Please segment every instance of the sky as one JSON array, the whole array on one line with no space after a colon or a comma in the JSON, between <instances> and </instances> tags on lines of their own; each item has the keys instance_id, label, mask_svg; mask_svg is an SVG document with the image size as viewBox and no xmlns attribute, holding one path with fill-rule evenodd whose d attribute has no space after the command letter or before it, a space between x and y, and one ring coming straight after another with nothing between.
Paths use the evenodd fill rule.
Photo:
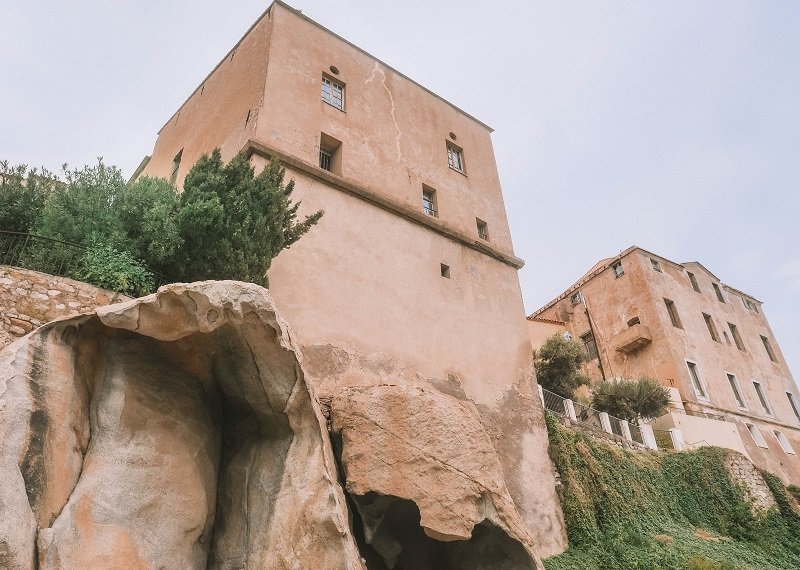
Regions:
<instances>
[{"instance_id":1,"label":"sky","mask_svg":"<svg viewBox=\"0 0 800 570\"><path fill-rule=\"evenodd\" d=\"M724 282L765 302L763 307L796 380L800 380L800 50L800 1L649 2L512 0L503 2L404 0L294 0L288 3L494 128L493 141L516 254L527 261L519 276L527 312L532 312L564 290L596 262L635 244L675 261L700 261ZM63 163L78 167L100 156L129 175L152 149L159 128L269 5L257 0L179 2L86 0L75 2L3 0L0 35L0 159L58 170Z\"/></svg>"}]
</instances>

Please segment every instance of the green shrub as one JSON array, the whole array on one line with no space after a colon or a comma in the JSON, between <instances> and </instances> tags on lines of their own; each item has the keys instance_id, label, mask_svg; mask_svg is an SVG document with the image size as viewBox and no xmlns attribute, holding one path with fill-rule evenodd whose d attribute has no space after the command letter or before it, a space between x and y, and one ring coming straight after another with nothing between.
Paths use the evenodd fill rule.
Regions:
<instances>
[{"instance_id":1,"label":"green shrub","mask_svg":"<svg viewBox=\"0 0 800 570\"><path fill-rule=\"evenodd\" d=\"M111 245L100 242L95 242L86 250L72 276L79 280L91 283L97 286L133 296L146 295L154 289L154 277L141 262L137 261L129 252L118 250Z\"/></svg>"},{"instance_id":2,"label":"green shrub","mask_svg":"<svg viewBox=\"0 0 800 570\"><path fill-rule=\"evenodd\" d=\"M534 365L537 381L542 387L565 398L574 398L574 393L580 386L589 384L589 378L581 373L581 364L587 360L587 354L582 344L573 340L567 340L561 334L557 333L547 339L542 346L534 355Z\"/></svg>"},{"instance_id":3,"label":"green shrub","mask_svg":"<svg viewBox=\"0 0 800 570\"><path fill-rule=\"evenodd\" d=\"M641 420L656 418L666 413L668 404L670 400L669 393L658 381L647 377L643 377L637 380L622 379L617 381L602 381L592 389L592 406L599 411L603 411L614 417L638 424Z\"/></svg>"}]
</instances>

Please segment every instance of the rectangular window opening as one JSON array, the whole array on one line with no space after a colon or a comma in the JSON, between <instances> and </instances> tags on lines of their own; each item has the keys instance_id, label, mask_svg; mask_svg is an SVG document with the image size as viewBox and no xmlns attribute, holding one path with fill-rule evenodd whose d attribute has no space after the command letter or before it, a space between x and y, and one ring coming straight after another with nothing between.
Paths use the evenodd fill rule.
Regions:
<instances>
[{"instance_id":1,"label":"rectangular window opening","mask_svg":"<svg viewBox=\"0 0 800 570\"><path fill-rule=\"evenodd\" d=\"M650 261L653 269L658 272L662 272L662 270L659 261L654 259L650 258Z\"/></svg>"},{"instance_id":2,"label":"rectangular window opening","mask_svg":"<svg viewBox=\"0 0 800 570\"><path fill-rule=\"evenodd\" d=\"M463 154L463 149L447 141L448 166L452 169L463 174L465 173Z\"/></svg>"},{"instance_id":3,"label":"rectangular window opening","mask_svg":"<svg viewBox=\"0 0 800 570\"><path fill-rule=\"evenodd\" d=\"M435 190L427 186L423 186L422 199L422 203L423 211L428 215L434 217L438 217L438 210L436 192Z\"/></svg>"},{"instance_id":4,"label":"rectangular window opening","mask_svg":"<svg viewBox=\"0 0 800 570\"><path fill-rule=\"evenodd\" d=\"M329 105L342 111L344 110L345 85L342 83L328 76L323 74L321 88L321 97L323 101Z\"/></svg>"},{"instance_id":5,"label":"rectangular window opening","mask_svg":"<svg viewBox=\"0 0 800 570\"><path fill-rule=\"evenodd\" d=\"M787 397L793 412L799 423L800 421L800 410L795 399L793 394L789 392L786 392Z\"/></svg>"},{"instance_id":6,"label":"rectangular window opening","mask_svg":"<svg viewBox=\"0 0 800 570\"><path fill-rule=\"evenodd\" d=\"M683 328L674 301L665 298L664 300L671 322L674 327L679 328Z\"/></svg>"},{"instance_id":7,"label":"rectangular window opening","mask_svg":"<svg viewBox=\"0 0 800 570\"><path fill-rule=\"evenodd\" d=\"M747 409L746 405L743 398L738 382L735 375L728 373L727 376L730 386L734 396L737 407L743 409Z\"/></svg>"},{"instance_id":8,"label":"rectangular window opening","mask_svg":"<svg viewBox=\"0 0 800 570\"><path fill-rule=\"evenodd\" d=\"M759 312L756 304L748 298L742 297L742 300L744 305L747 309L756 313L758 313Z\"/></svg>"},{"instance_id":9,"label":"rectangular window opening","mask_svg":"<svg viewBox=\"0 0 800 570\"><path fill-rule=\"evenodd\" d=\"M481 240L489 241L488 224L484 221L476 218L476 223L478 235Z\"/></svg>"},{"instance_id":10,"label":"rectangular window opening","mask_svg":"<svg viewBox=\"0 0 800 570\"><path fill-rule=\"evenodd\" d=\"M772 416L773 414L771 407L762 386L760 382L753 381L754 388L761 404L764 412L767 416Z\"/></svg>"},{"instance_id":11,"label":"rectangular window opening","mask_svg":"<svg viewBox=\"0 0 800 570\"><path fill-rule=\"evenodd\" d=\"M777 430L772 430L775 436L784 452L788 454L795 454L794 450L786 437L783 433Z\"/></svg>"},{"instance_id":12,"label":"rectangular window opening","mask_svg":"<svg viewBox=\"0 0 800 570\"><path fill-rule=\"evenodd\" d=\"M181 149L176 155L173 160L172 169L170 179L170 181L174 186L177 182L178 174L182 158L182 153L183 149Z\"/></svg>"},{"instance_id":13,"label":"rectangular window opening","mask_svg":"<svg viewBox=\"0 0 800 570\"><path fill-rule=\"evenodd\" d=\"M624 275L624 270L621 261L618 261L611 266L614 274L615 278L618 278Z\"/></svg>"},{"instance_id":14,"label":"rectangular window opening","mask_svg":"<svg viewBox=\"0 0 800 570\"><path fill-rule=\"evenodd\" d=\"M708 398L706 391L700 378L696 363L690 361L686 361L687 366L689 371L692 386L698 398L705 399L707 400Z\"/></svg>"},{"instance_id":15,"label":"rectangular window opening","mask_svg":"<svg viewBox=\"0 0 800 570\"><path fill-rule=\"evenodd\" d=\"M772 362L777 362L777 359L773 350L770 343L768 338L762 335L760 335L762 342L767 353L769 357Z\"/></svg>"},{"instance_id":16,"label":"rectangular window opening","mask_svg":"<svg viewBox=\"0 0 800 570\"><path fill-rule=\"evenodd\" d=\"M450 279L451 278L450 267L447 265L441 262L440 267L440 273L442 277Z\"/></svg>"},{"instance_id":17,"label":"rectangular window opening","mask_svg":"<svg viewBox=\"0 0 800 570\"><path fill-rule=\"evenodd\" d=\"M599 358L598 353L596 342L593 333L590 331L580 336L581 342L582 342L590 360Z\"/></svg>"},{"instance_id":18,"label":"rectangular window opening","mask_svg":"<svg viewBox=\"0 0 800 570\"><path fill-rule=\"evenodd\" d=\"M740 351L746 352L746 349L740 336L738 330L737 326L731 323L727 323L735 344Z\"/></svg>"},{"instance_id":19,"label":"rectangular window opening","mask_svg":"<svg viewBox=\"0 0 800 570\"><path fill-rule=\"evenodd\" d=\"M720 339L716 329L715 325L711 316L705 313L702 313L711 337L715 342L720 342Z\"/></svg>"},{"instance_id":20,"label":"rectangular window opening","mask_svg":"<svg viewBox=\"0 0 800 570\"><path fill-rule=\"evenodd\" d=\"M570 300L573 306L575 306L581 303L583 299L581 294L580 291L576 291L570 298Z\"/></svg>"},{"instance_id":21,"label":"rectangular window opening","mask_svg":"<svg viewBox=\"0 0 800 570\"><path fill-rule=\"evenodd\" d=\"M692 287L696 292L700 292L699 284L698 283L694 274L690 272L687 272L688 277L690 281Z\"/></svg>"},{"instance_id":22,"label":"rectangular window opening","mask_svg":"<svg viewBox=\"0 0 800 570\"><path fill-rule=\"evenodd\" d=\"M716 296L720 302L725 303L725 300L722 293L721 289L717 283L712 283L712 286L715 292Z\"/></svg>"},{"instance_id":23,"label":"rectangular window opening","mask_svg":"<svg viewBox=\"0 0 800 570\"><path fill-rule=\"evenodd\" d=\"M756 425L749 423L745 423L747 428L757 446L764 448L769 448L759 429Z\"/></svg>"},{"instance_id":24,"label":"rectangular window opening","mask_svg":"<svg viewBox=\"0 0 800 570\"><path fill-rule=\"evenodd\" d=\"M341 141L338 140L324 133L320 133L319 158L319 167L324 170L341 175Z\"/></svg>"}]
</instances>

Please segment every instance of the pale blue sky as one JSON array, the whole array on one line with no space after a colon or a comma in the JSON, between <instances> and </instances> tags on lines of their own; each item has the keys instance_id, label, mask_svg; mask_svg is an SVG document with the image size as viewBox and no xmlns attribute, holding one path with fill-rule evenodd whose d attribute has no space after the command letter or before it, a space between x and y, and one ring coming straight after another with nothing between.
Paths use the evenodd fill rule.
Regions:
<instances>
[{"instance_id":1,"label":"pale blue sky","mask_svg":"<svg viewBox=\"0 0 800 570\"><path fill-rule=\"evenodd\" d=\"M519 275L528 312L557 295L598 260L636 244L676 261L699 260L726 283L760 298L792 371L800 375L800 194L800 2L539 2L524 0L503 2L338 0L295 0L294 6L495 128L494 142L516 253L528 262ZM100 155L129 174L151 149L159 127L269 4L261 1L123 2L92 0L73 2L5 0L0 25L0 158L58 169L62 161L79 166Z\"/></svg>"}]
</instances>

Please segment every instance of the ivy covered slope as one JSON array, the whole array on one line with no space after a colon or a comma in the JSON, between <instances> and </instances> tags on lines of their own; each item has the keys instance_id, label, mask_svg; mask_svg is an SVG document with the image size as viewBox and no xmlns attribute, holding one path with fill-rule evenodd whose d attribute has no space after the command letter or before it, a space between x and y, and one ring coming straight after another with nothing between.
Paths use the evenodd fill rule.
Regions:
<instances>
[{"instance_id":1,"label":"ivy covered slope","mask_svg":"<svg viewBox=\"0 0 800 570\"><path fill-rule=\"evenodd\" d=\"M547 413L547 422L550 440L550 452L563 483L561 500L567 525L570 547L566 553L545 561L546 570L648 570L796 570L800 568L800 516L794 509L798 505L775 475L765 475L779 506L753 516L747 493L731 479L724 465L727 450L709 447L678 453L633 453L593 439L581 432L564 427L555 416Z\"/></svg>"}]
</instances>

